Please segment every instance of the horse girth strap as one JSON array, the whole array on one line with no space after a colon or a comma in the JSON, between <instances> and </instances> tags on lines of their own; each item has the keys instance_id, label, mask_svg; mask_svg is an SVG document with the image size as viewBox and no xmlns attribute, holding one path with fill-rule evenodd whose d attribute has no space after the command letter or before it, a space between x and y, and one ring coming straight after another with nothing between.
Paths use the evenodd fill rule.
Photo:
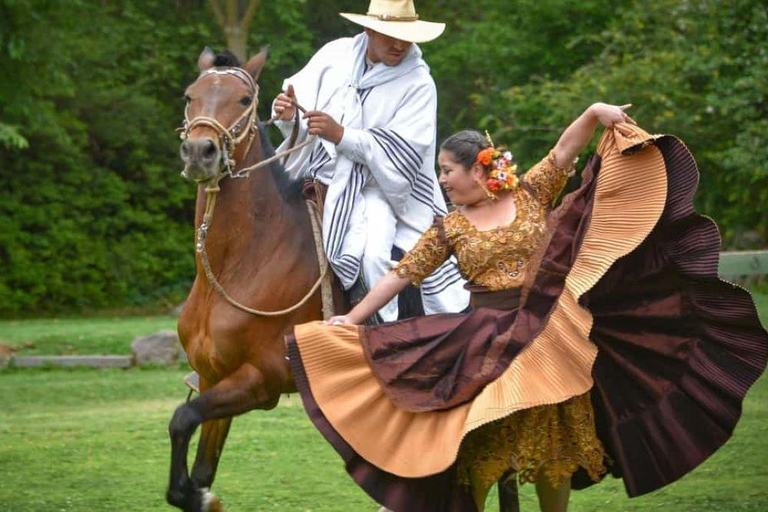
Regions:
<instances>
[{"instance_id":1,"label":"horse girth strap","mask_svg":"<svg viewBox=\"0 0 768 512\"><path fill-rule=\"evenodd\" d=\"M251 308L241 304L230 296L216 278L211 268L206 248L206 237L212 221L215 208L216 196L219 190L218 185L206 189L207 195L206 208L202 223L197 234L196 250L200 254L203 267L206 277L213 288L231 305L245 312L258 316L265 316L270 317L286 315L299 309L315 294L318 288L322 285L323 309L324 320L330 318L333 313L331 282L329 271L330 266L326 258L322 245L319 216L316 206L311 201L306 201L308 211L312 226L320 271L320 276L305 296L293 306L277 311L267 311Z\"/></svg>"}]
</instances>

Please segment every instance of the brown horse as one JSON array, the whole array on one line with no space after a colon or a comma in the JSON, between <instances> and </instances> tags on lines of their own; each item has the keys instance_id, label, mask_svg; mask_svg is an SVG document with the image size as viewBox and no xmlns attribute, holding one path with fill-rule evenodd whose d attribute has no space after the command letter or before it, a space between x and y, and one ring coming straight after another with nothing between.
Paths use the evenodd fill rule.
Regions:
<instances>
[{"instance_id":1,"label":"brown horse","mask_svg":"<svg viewBox=\"0 0 768 512\"><path fill-rule=\"evenodd\" d=\"M320 277L310 218L298 184L290 182L279 165L255 170L248 179L234 179L238 171L261 162L269 143L255 115L258 91L257 80L267 55L264 50L241 67L229 56L215 54L207 47L198 58L199 78L186 89L185 140L180 148L185 167L183 175L199 184L195 220L198 229L203 221L207 192L219 189L216 214L203 238L212 272L230 296L254 309L281 310L299 303ZM207 279L198 241L197 275L177 327L191 366L200 374L200 396L178 407L168 427L172 446L167 502L186 511L222 510L219 502L209 491L233 416L255 409L275 408L282 393L295 391L282 337L291 325L322 318L320 293L315 293L297 310L278 316L253 315L236 308L224 300ZM191 476L186 463L190 438L202 423L201 437ZM224 173L233 176L219 183Z\"/></svg>"}]
</instances>

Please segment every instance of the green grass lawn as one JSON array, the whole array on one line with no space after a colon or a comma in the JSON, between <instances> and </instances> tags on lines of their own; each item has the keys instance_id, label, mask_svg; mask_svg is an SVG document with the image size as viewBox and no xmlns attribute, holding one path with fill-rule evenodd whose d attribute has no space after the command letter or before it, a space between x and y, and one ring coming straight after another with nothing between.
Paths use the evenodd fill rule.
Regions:
<instances>
[{"instance_id":1,"label":"green grass lawn","mask_svg":"<svg viewBox=\"0 0 768 512\"><path fill-rule=\"evenodd\" d=\"M182 383L183 370L12 370L0 375L0 511L144 511L169 510L164 501L169 459L168 422L173 411L185 399L186 391ZM297 395L282 399L280 407L268 412L253 412L235 420L220 467L215 490L223 495L231 511L363 510L375 508L371 501L348 479L337 457L306 418Z\"/></svg>"},{"instance_id":2,"label":"green grass lawn","mask_svg":"<svg viewBox=\"0 0 768 512\"><path fill-rule=\"evenodd\" d=\"M144 511L167 510L164 500L169 458L167 423L175 407L183 401L185 393L181 380L185 370L9 370L0 375L0 511ZM229 511L376 511L376 505L347 477L339 458L321 438L303 412L297 396L285 397L274 411L249 413L235 420L223 457L214 489L225 501ZM732 439L708 461L680 481L647 496L628 500L620 482L611 479L588 490L573 493L571 511L596 511L762 511L768 508L768 380L764 376L748 394L742 419ZM532 486L522 487L521 503L523 510L537 510ZM496 500L492 497L487 510L497 510Z\"/></svg>"},{"instance_id":3,"label":"green grass lawn","mask_svg":"<svg viewBox=\"0 0 768 512\"><path fill-rule=\"evenodd\" d=\"M182 380L187 368L171 369L92 370L10 369L0 372L0 511L142 511L169 510L164 501L169 459L167 425L174 408L186 398ZM297 395L285 397L274 411L251 412L235 420L219 469L214 491L221 496L230 511L375 511L378 507L348 478L339 459L306 418ZM650 495L630 500L625 496L621 482L611 479L572 496L570 511L756 511L768 510L768 378L763 375L746 398L742 419L732 439L710 459L678 482ZM22 348L20 353L129 353L132 337L175 326L172 317L0 321L0 341ZM533 488L527 484L521 491L522 510L538 510ZM755 296L764 322L768 319L768 294ZM491 496L487 510L497 510L496 498ZM23 348L26 341L35 347Z\"/></svg>"},{"instance_id":4,"label":"green grass lawn","mask_svg":"<svg viewBox=\"0 0 768 512\"><path fill-rule=\"evenodd\" d=\"M151 316L143 317L68 318L62 319L9 320L0 321L0 342L15 349L18 355L122 355L131 353L130 344L135 337L154 333L161 330L170 329L175 331L177 319L171 316Z\"/></svg>"}]
</instances>

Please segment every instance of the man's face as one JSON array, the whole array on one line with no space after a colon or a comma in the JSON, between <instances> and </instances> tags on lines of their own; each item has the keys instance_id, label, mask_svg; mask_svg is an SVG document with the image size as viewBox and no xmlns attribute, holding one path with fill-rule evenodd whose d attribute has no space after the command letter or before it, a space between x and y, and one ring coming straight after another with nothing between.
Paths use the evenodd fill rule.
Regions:
<instances>
[{"instance_id":1,"label":"man's face","mask_svg":"<svg viewBox=\"0 0 768 512\"><path fill-rule=\"evenodd\" d=\"M402 61L410 48L412 43L393 38L389 36L376 32L370 29L364 29L369 38L367 52L368 58L374 63L383 62L388 66L396 66Z\"/></svg>"}]
</instances>

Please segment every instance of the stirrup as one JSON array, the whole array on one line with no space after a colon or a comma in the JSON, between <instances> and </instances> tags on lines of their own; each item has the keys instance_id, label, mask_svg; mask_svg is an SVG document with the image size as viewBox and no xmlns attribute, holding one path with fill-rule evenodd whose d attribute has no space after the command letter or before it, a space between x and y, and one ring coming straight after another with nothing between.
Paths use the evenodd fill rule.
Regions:
<instances>
[{"instance_id":1,"label":"stirrup","mask_svg":"<svg viewBox=\"0 0 768 512\"><path fill-rule=\"evenodd\" d=\"M200 378L198 372L193 371L186 375L183 380L185 385L190 388L191 392L200 393Z\"/></svg>"}]
</instances>

